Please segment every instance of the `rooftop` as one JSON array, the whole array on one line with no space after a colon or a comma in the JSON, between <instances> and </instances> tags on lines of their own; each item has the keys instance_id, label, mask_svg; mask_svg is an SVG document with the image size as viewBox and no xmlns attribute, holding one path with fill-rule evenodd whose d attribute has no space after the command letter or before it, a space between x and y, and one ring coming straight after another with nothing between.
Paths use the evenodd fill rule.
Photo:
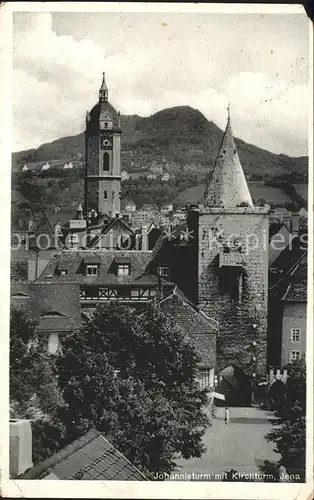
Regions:
<instances>
[{"instance_id":1,"label":"rooftop","mask_svg":"<svg viewBox=\"0 0 314 500\"><path fill-rule=\"evenodd\" d=\"M19 479L35 479L84 480L147 480L145 476L123 455L106 439L96 430L92 429L84 436L75 441L62 450L25 472Z\"/></svg>"},{"instance_id":2,"label":"rooftop","mask_svg":"<svg viewBox=\"0 0 314 500\"><path fill-rule=\"evenodd\" d=\"M200 365L208 367L214 367L216 359L216 336L218 333L218 323L210 318L185 297L181 290L176 286L170 295L160 299L157 303L163 313L171 317L175 322L183 331L193 345L200 358Z\"/></svg>"},{"instance_id":3,"label":"rooftop","mask_svg":"<svg viewBox=\"0 0 314 500\"><path fill-rule=\"evenodd\" d=\"M79 287L72 283L55 283L22 282L18 283L11 283L11 304L16 307L26 310L28 315L39 320L37 331L46 333L51 332L60 332L65 333L78 327L80 320L80 312Z\"/></svg>"},{"instance_id":4,"label":"rooftop","mask_svg":"<svg viewBox=\"0 0 314 500\"><path fill-rule=\"evenodd\" d=\"M291 276L291 281L285 294L282 300L285 302L307 302L307 252L305 252L299 264L294 271Z\"/></svg>"},{"instance_id":5,"label":"rooftop","mask_svg":"<svg viewBox=\"0 0 314 500\"><path fill-rule=\"evenodd\" d=\"M130 250L125 251L119 250L78 250L74 251L70 250L63 250L61 253L53 258L44 270L39 279L41 282L47 280L57 283L66 283L70 281L75 283L97 285L123 285L132 284L151 285L153 286L159 283L151 262L153 257L152 251ZM130 274L121 276L117 276L117 268L118 262L130 264ZM98 265L98 271L97 275L91 276L86 276L85 266L88 261L89 265L93 263ZM67 270L67 276L60 275L60 270ZM164 285L172 285L169 281L163 280Z\"/></svg>"},{"instance_id":6,"label":"rooftop","mask_svg":"<svg viewBox=\"0 0 314 500\"><path fill-rule=\"evenodd\" d=\"M227 124L220 147L213 170L207 182L202 203L204 205L208 207L223 207L221 208L243 206L253 207L253 203L246 181L237 151L233 136L231 124L229 115Z\"/></svg>"}]
</instances>

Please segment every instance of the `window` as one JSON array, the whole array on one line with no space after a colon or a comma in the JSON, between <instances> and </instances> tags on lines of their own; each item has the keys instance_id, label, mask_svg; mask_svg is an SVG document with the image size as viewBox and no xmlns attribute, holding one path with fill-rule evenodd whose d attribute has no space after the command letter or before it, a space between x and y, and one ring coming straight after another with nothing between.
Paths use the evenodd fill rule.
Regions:
<instances>
[{"instance_id":1,"label":"window","mask_svg":"<svg viewBox=\"0 0 314 500\"><path fill-rule=\"evenodd\" d=\"M109 162L110 158L108 153L106 151L103 156L103 171L109 171Z\"/></svg>"},{"instance_id":2,"label":"window","mask_svg":"<svg viewBox=\"0 0 314 500\"><path fill-rule=\"evenodd\" d=\"M107 200L108 196L108 195L107 191L104 191L104 199Z\"/></svg>"},{"instance_id":3,"label":"window","mask_svg":"<svg viewBox=\"0 0 314 500\"><path fill-rule=\"evenodd\" d=\"M97 276L98 274L98 265L87 265L86 268L86 275L93 276Z\"/></svg>"},{"instance_id":4,"label":"window","mask_svg":"<svg viewBox=\"0 0 314 500\"><path fill-rule=\"evenodd\" d=\"M301 358L301 352L297 350L294 350L290 351L290 362L292 362L299 361Z\"/></svg>"},{"instance_id":5,"label":"window","mask_svg":"<svg viewBox=\"0 0 314 500\"><path fill-rule=\"evenodd\" d=\"M104 124L104 128L108 128L108 122L105 122Z\"/></svg>"},{"instance_id":6,"label":"window","mask_svg":"<svg viewBox=\"0 0 314 500\"><path fill-rule=\"evenodd\" d=\"M300 329L298 328L292 328L291 331L291 342L294 343L299 343L300 341Z\"/></svg>"},{"instance_id":7,"label":"window","mask_svg":"<svg viewBox=\"0 0 314 500\"><path fill-rule=\"evenodd\" d=\"M169 267L167 266L158 266L158 267L157 271L159 276L161 276L165 277L169 276Z\"/></svg>"},{"instance_id":8,"label":"window","mask_svg":"<svg viewBox=\"0 0 314 500\"><path fill-rule=\"evenodd\" d=\"M68 273L67 270L62 269L61 271L60 269L60 275L63 276L67 276Z\"/></svg>"},{"instance_id":9,"label":"window","mask_svg":"<svg viewBox=\"0 0 314 500\"><path fill-rule=\"evenodd\" d=\"M126 276L130 274L130 265L128 264L118 264L117 273L118 276Z\"/></svg>"}]
</instances>

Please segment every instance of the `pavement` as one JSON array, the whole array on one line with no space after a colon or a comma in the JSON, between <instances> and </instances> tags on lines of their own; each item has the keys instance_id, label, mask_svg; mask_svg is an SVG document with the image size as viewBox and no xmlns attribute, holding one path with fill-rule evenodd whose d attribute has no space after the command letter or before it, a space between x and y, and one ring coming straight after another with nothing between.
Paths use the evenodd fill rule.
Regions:
<instances>
[{"instance_id":1,"label":"pavement","mask_svg":"<svg viewBox=\"0 0 314 500\"><path fill-rule=\"evenodd\" d=\"M230 422L226 425L224 421L224 407L217 408L216 417L212 421L212 426L208 428L204 436L203 441L207 449L206 453L200 458L194 458L187 460L181 458L176 460L177 466L174 472L181 476L175 475L172 479L200 480L221 481L226 470L233 469L242 474L253 473L261 474L259 467L265 460L277 463L282 456L274 452L274 443L266 441L265 437L273 427L270 421L274 417L272 412L264 411L257 407L239 408L229 407ZM204 479L201 478L201 474L205 474ZM191 476L194 471L194 477ZM263 480L259 478L255 480Z\"/></svg>"}]
</instances>

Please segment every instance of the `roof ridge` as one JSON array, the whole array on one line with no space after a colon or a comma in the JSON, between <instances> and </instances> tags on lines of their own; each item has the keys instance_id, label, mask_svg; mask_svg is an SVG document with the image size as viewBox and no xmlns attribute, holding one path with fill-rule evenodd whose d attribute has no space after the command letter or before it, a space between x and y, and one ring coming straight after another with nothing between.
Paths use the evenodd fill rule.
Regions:
<instances>
[{"instance_id":1,"label":"roof ridge","mask_svg":"<svg viewBox=\"0 0 314 500\"><path fill-rule=\"evenodd\" d=\"M128 460L128 458L124 455L110 442L100 433L99 432L99 436L111 446L112 446L115 452L121 457L128 462L129 465L133 468L146 480L148 480L144 474L132 463Z\"/></svg>"},{"instance_id":2,"label":"roof ridge","mask_svg":"<svg viewBox=\"0 0 314 500\"><path fill-rule=\"evenodd\" d=\"M42 461L30 469L27 470L23 475L19 476L19 479L28 479L37 478L44 472L48 469L51 468L84 446L90 443L94 439L100 435L100 434L96 429L92 428L84 435L74 441L58 452L54 453L53 455Z\"/></svg>"}]
</instances>

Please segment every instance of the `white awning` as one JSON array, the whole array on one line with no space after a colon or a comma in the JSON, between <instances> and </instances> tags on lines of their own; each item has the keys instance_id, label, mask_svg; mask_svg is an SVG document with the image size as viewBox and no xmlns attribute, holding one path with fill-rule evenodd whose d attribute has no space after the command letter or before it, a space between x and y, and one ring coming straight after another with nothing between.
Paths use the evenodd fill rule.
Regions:
<instances>
[{"instance_id":1,"label":"white awning","mask_svg":"<svg viewBox=\"0 0 314 500\"><path fill-rule=\"evenodd\" d=\"M222 394L215 392L213 392L213 394L214 398L225 401L225 396Z\"/></svg>"}]
</instances>

